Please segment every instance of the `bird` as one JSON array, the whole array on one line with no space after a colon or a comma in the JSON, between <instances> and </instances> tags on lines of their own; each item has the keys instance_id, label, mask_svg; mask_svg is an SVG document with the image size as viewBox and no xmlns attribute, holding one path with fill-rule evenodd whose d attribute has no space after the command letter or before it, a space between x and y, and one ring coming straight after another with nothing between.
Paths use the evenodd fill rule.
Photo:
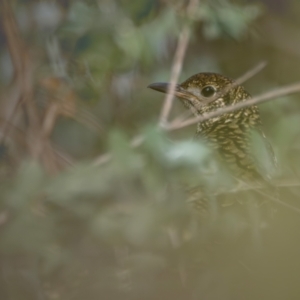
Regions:
<instances>
[{"instance_id":1,"label":"bird","mask_svg":"<svg viewBox=\"0 0 300 300\"><path fill-rule=\"evenodd\" d=\"M269 184L272 171L276 168L276 159L273 149L264 132L258 106L254 105L229 112L224 113L204 121L197 123L196 138L201 138L211 150L215 152L234 178L241 182L248 183L265 183ZM207 72L193 75L180 84L175 85L174 95L181 100L184 106L188 109L196 116L202 116L213 111L242 102L246 101L252 97L242 85L237 84L234 80L220 74ZM164 93L169 93L170 83L157 82L149 85L148 88ZM201 203L196 205L202 207L208 205ZM194 194L191 198L197 198Z\"/></svg>"},{"instance_id":2,"label":"bird","mask_svg":"<svg viewBox=\"0 0 300 300\"><path fill-rule=\"evenodd\" d=\"M268 176L268 174L263 174L251 146L253 133L260 137L265 147L272 165L276 163L276 159L271 145L267 139L262 127L262 123L258 107L254 105L231 112L222 114L197 124L196 136L202 138L212 150L215 150L226 164L234 176L248 182L260 180L264 181ZM234 105L240 102L246 101L252 97L242 85L236 85L234 81L220 74L214 73L199 73L192 76L182 83L176 85L174 93L191 112L196 116L201 116L227 106ZM169 83L152 83L148 87L159 92L168 93L170 85Z\"/></svg>"}]
</instances>

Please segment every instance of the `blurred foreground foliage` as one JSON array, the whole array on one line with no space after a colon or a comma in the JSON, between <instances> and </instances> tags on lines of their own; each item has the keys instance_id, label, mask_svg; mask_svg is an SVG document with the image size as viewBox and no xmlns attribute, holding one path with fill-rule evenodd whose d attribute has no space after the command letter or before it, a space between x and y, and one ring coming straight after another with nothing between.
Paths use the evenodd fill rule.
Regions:
<instances>
[{"instance_id":1,"label":"blurred foreground foliage","mask_svg":"<svg viewBox=\"0 0 300 300\"><path fill-rule=\"evenodd\" d=\"M231 202L220 212L216 201L252 197L255 202L258 196L250 192L223 193L232 187L228 174L217 171L220 167L203 144L194 140L170 142L162 132L154 127L147 127L143 132L146 140L140 149L130 148L128 137L121 131L111 131L107 148L112 155L112 161L99 167L88 161L79 163L55 176L48 175L39 164L33 161L24 162L11 180L2 186L2 205L1 252L4 260L19 261L20 257L27 262L16 266L33 277L24 279L32 290L37 273L42 282L43 290L50 299L98 299L99 295L108 299L153 299L161 297L181 299L204 293L210 297L218 297L236 292L236 284L231 280L239 280L240 284L244 281L236 255L245 261L244 251L253 258L251 253L260 248L261 235L270 220L256 214L265 210L241 205L233 206ZM218 191L222 194L211 198L211 214L203 215L192 209L184 200L189 197L187 187L194 187L211 196ZM5 277L14 291L23 277L3 268ZM27 265L29 258L36 263ZM217 283L216 290L209 287ZM228 273L225 277L218 272ZM241 246L235 246L242 241ZM36 285L35 289L42 288Z\"/></svg>"},{"instance_id":2,"label":"blurred foreground foliage","mask_svg":"<svg viewBox=\"0 0 300 300\"><path fill-rule=\"evenodd\" d=\"M0 33L1 95L0 198L0 299L114 299L279 299L299 299L300 292L298 282L300 271L298 226L300 218L297 212L268 201L265 194L275 196L273 190L238 189L229 175L200 140L191 140L194 129L186 128L179 132L164 133L156 125L162 102L154 100L160 97L145 88L150 82L168 80L179 31L185 22L191 22L192 36L181 78L203 71L220 72L236 78L263 58L269 62L269 67L246 84L248 90L255 93L300 79L298 1L232 1L226 0L200 1L191 20L187 20L184 13L187 2L154 0L128 1L109 0L67 1L18 1L10 2L20 31L18 38L23 40L29 53L32 73L28 72L31 93L17 108L16 116L11 119L15 94L20 90L17 71L7 43L10 38L2 25ZM279 159L279 167L275 177L287 184L278 187L279 199L299 208L299 113L298 95L262 105L261 109L264 126ZM209 197L209 215L201 215L184 202L195 188L198 197ZM131 138L141 134L145 140L140 147L131 147ZM100 165L96 163L102 153L110 153L110 160ZM25 106L26 101L35 106L34 114ZM174 103L174 114L181 114L182 108ZM247 198L252 205L238 204ZM4 130L8 118L11 130Z\"/></svg>"}]
</instances>

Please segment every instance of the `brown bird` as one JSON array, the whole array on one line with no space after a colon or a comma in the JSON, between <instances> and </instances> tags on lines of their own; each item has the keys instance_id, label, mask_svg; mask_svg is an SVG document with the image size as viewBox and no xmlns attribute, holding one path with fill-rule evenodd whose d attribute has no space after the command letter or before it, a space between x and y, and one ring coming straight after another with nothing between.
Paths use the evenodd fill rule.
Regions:
<instances>
[{"instance_id":1,"label":"brown bird","mask_svg":"<svg viewBox=\"0 0 300 300\"><path fill-rule=\"evenodd\" d=\"M259 111L257 106L252 106L228 113L225 113L197 124L197 128L196 135L205 140L209 147L217 152L232 173L234 177L246 182L257 181L264 181L268 179L270 169L275 165L275 157L263 131ZM200 116L220 108L235 104L251 98L250 94L245 90L243 86L235 85L233 80L219 74L211 73L199 73L189 78L181 84L177 84L174 93L195 116ZM164 93L168 92L170 83L153 83L147 87Z\"/></svg>"}]
</instances>

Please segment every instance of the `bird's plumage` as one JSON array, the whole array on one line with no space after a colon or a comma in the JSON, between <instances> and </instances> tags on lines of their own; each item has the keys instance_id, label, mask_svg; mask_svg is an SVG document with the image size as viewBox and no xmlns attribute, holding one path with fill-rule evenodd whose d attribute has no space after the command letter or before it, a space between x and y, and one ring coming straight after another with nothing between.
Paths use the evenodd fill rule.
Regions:
<instances>
[{"instance_id":1,"label":"bird's plumage","mask_svg":"<svg viewBox=\"0 0 300 300\"><path fill-rule=\"evenodd\" d=\"M254 105L249 107L240 109L236 111L225 113L197 124L196 136L203 138L209 146L218 153L231 171L234 176L245 181L263 181L268 177L265 170L261 170L259 160L254 156L258 154L253 149L254 143L253 136L259 137L263 143L259 145L267 149L269 165L275 164L275 158L272 152L272 148L264 135L258 107ZM233 105L251 98L250 94L245 90L243 86L237 85L230 79L222 75L214 73L200 73L192 76L182 83L177 85L174 93L195 116L200 116L226 106ZM167 92L170 84L158 83L148 86L151 88L163 92Z\"/></svg>"}]
</instances>

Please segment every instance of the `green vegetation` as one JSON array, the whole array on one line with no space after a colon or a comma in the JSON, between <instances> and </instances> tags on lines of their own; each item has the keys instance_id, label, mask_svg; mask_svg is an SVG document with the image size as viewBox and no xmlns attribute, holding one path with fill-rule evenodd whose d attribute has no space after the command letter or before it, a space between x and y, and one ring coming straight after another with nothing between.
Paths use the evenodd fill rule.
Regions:
<instances>
[{"instance_id":1,"label":"green vegetation","mask_svg":"<svg viewBox=\"0 0 300 300\"><path fill-rule=\"evenodd\" d=\"M169 81L178 39L184 26L189 23L191 35L179 82L198 72L218 72L235 79L264 59L268 67L244 84L247 90L254 95L300 80L299 2L295 1L200 1L190 15L186 14L187 1L173 0L145 0L133 1L105 0L73 1L2 0L0 43L0 106L0 177L0 299L106 299L174 299L299 299L300 292L298 282L300 271L298 228L300 224L299 206L299 160L300 112L299 94L274 100L260 106L264 129L275 150L279 165L273 180L278 187L279 199L295 209L276 204L262 193L267 193L276 201L275 191L257 191L255 187L244 190L237 188L202 140L192 140L197 125L167 132L158 125L164 96L146 88L152 82ZM190 188L199 188L200 197L209 197L211 215L201 216L186 204ZM174 100L170 121L186 112L179 101ZM267 200L259 210L255 205L259 200ZM14 32L14 20L9 17L12 12L19 28ZM250 205L234 204L250 198Z\"/></svg>"}]
</instances>

